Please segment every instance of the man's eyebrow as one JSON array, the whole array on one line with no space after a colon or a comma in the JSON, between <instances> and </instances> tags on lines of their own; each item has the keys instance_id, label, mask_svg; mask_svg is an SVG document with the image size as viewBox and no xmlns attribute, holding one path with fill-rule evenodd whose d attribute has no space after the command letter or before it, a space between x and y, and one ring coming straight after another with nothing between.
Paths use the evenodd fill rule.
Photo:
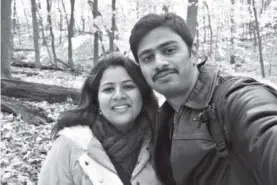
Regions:
<instances>
[{"instance_id":1,"label":"man's eyebrow","mask_svg":"<svg viewBox=\"0 0 277 185\"><path fill-rule=\"evenodd\" d=\"M159 45L158 48L161 48L167 46L171 44L173 44L177 43L177 41L171 40L172 41L168 41Z\"/></svg>"},{"instance_id":2,"label":"man's eyebrow","mask_svg":"<svg viewBox=\"0 0 277 185\"><path fill-rule=\"evenodd\" d=\"M127 80L125 80L121 83L133 82L133 80L129 79Z\"/></svg>"},{"instance_id":3,"label":"man's eyebrow","mask_svg":"<svg viewBox=\"0 0 277 185\"><path fill-rule=\"evenodd\" d=\"M159 45L158 48L162 48L168 45L172 44L177 43L177 41L171 40L169 41L168 41ZM145 54L149 53L153 50L151 49L146 49L144 50L137 56L140 57Z\"/></svg>"},{"instance_id":4,"label":"man's eyebrow","mask_svg":"<svg viewBox=\"0 0 277 185\"><path fill-rule=\"evenodd\" d=\"M138 56L139 58L143 55L149 53L151 53L152 49L145 49L147 50L143 50Z\"/></svg>"}]
</instances>

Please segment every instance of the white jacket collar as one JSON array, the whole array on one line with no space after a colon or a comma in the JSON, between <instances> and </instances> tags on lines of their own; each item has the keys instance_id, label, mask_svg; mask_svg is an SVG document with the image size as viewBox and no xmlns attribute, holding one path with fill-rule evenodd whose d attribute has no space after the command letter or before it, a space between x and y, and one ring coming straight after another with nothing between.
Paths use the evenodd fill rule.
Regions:
<instances>
[{"instance_id":1,"label":"white jacket collar","mask_svg":"<svg viewBox=\"0 0 277 185\"><path fill-rule=\"evenodd\" d=\"M110 159L102 146L100 142L94 135L89 127L90 126L71 126L73 127L68 127L63 129L59 131L58 135L64 136L70 139L84 150L87 151L89 156L94 160L111 171L117 174L116 170ZM133 178L140 172L147 163L148 162L150 157L149 151L150 139L146 137L143 141L140 153L139 154L137 164L134 170L133 169L132 178Z\"/></svg>"}]
</instances>

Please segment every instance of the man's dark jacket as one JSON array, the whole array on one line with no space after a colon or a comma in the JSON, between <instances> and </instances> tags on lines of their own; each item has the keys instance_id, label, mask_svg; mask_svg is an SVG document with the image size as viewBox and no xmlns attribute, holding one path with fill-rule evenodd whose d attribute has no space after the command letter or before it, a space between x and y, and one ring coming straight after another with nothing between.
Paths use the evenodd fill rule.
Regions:
<instances>
[{"instance_id":1,"label":"man's dark jacket","mask_svg":"<svg viewBox=\"0 0 277 185\"><path fill-rule=\"evenodd\" d=\"M200 66L198 79L188 98L177 113L167 102L161 107L156 126L156 135L154 151L154 160L157 173L161 180L166 185L243 185L237 173L230 165L228 159L218 157L215 148L215 140L211 134L209 124L203 124L199 128L197 119L198 115L212 102L215 87L231 76L218 71L212 66L206 64ZM245 83L228 95L223 107L223 117L228 126L229 139L228 148L235 155L236 159L246 170L249 177L244 177L253 179L256 185L277 185L277 98L269 91L261 85L249 84ZM253 185L249 181L248 185Z\"/></svg>"}]
</instances>

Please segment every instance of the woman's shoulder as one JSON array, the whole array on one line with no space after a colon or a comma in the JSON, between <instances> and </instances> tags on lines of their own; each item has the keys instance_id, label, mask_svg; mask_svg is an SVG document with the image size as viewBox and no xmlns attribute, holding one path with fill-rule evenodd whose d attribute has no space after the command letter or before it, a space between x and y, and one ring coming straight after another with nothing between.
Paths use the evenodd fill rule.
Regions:
<instances>
[{"instance_id":1,"label":"woman's shoulder","mask_svg":"<svg viewBox=\"0 0 277 185\"><path fill-rule=\"evenodd\" d=\"M74 167L76 163L76 162L80 156L81 156L91 140L92 136L92 132L91 132L89 127L87 126L71 126L73 127L69 127L65 128L58 132L58 138L53 142L52 147L47 157L51 161L53 161L49 163L69 163L68 165L72 168L76 168Z\"/></svg>"},{"instance_id":2,"label":"woman's shoulder","mask_svg":"<svg viewBox=\"0 0 277 185\"><path fill-rule=\"evenodd\" d=\"M58 136L65 139L65 138L69 140L79 147L80 147L83 149L87 149L89 143L93 137L93 134L89 126L71 126L73 127L69 127L65 128L58 132Z\"/></svg>"}]
</instances>

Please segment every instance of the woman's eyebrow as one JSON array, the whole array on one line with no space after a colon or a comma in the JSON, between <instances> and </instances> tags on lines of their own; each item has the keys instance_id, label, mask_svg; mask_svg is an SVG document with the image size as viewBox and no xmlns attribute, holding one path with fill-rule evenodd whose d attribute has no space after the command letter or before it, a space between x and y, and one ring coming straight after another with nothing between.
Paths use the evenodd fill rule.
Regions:
<instances>
[{"instance_id":1,"label":"woman's eyebrow","mask_svg":"<svg viewBox=\"0 0 277 185\"><path fill-rule=\"evenodd\" d=\"M113 85L113 83L111 82L107 82L102 84L99 86L104 86Z\"/></svg>"}]
</instances>

